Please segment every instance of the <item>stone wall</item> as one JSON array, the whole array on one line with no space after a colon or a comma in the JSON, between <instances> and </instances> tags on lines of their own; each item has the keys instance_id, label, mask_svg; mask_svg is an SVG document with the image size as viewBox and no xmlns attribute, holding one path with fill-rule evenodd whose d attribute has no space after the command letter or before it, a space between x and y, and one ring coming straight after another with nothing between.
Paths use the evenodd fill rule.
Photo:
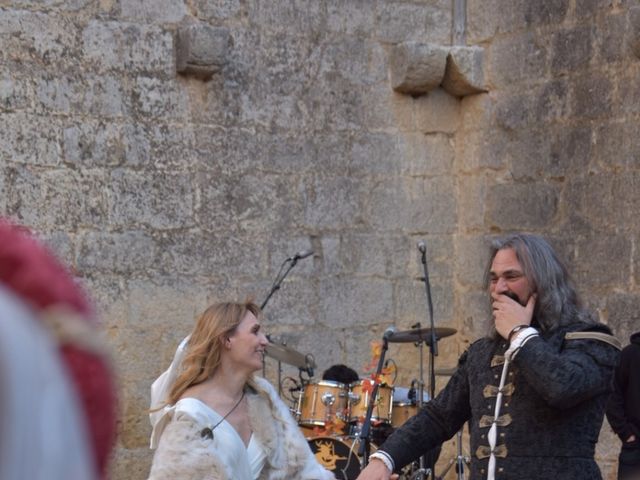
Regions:
<instances>
[{"instance_id":1,"label":"stone wall","mask_svg":"<svg viewBox=\"0 0 640 480\"><path fill-rule=\"evenodd\" d=\"M120 376L122 421L113 469L114 480L146 478L151 457L148 447L148 385L169 363L176 345L208 303L221 298L264 298L284 258L309 247L316 253L299 264L267 307L266 329L276 339L315 357L319 371L339 361L360 369L370 360L370 345L390 323L402 329L428 320L416 240L426 239L436 324L456 327L459 334L441 341L437 366L451 366L467 344L485 331L487 320L481 282L488 238L507 231L524 230L547 234L567 258L590 306L624 338L638 325L640 255L636 246L640 224L634 215L640 205L637 134L638 102L637 8L622 0L519 1L467 0L465 35L455 34L452 0L25 0L0 2L0 211L35 229L67 262L96 299ZM488 92L457 98L441 87L419 97L393 92L387 75L396 45L413 41L449 48L453 38L484 50L483 74ZM179 30L191 24L225 30L229 36L221 66L210 78L176 73L176 44ZM406 385L418 375L416 348L397 344L389 350L399 367L397 384ZM613 478L616 441L605 426L597 455L608 478ZM267 361L267 377L276 381L276 363ZM282 375L297 374L287 366Z\"/></svg>"}]
</instances>

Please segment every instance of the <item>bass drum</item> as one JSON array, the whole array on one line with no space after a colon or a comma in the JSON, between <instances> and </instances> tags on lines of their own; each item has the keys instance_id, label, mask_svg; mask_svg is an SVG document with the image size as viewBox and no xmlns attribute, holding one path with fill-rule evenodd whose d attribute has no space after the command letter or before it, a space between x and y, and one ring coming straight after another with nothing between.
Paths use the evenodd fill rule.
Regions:
<instances>
[{"instance_id":1,"label":"bass drum","mask_svg":"<svg viewBox=\"0 0 640 480\"><path fill-rule=\"evenodd\" d=\"M327 469L333 472L336 479L343 480L355 480L360 473L360 465L361 461L358 455L359 444L348 438L330 437L323 436L323 437L308 438L309 445L317 461ZM371 445L371 453L378 449L373 445Z\"/></svg>"}]
</instances>

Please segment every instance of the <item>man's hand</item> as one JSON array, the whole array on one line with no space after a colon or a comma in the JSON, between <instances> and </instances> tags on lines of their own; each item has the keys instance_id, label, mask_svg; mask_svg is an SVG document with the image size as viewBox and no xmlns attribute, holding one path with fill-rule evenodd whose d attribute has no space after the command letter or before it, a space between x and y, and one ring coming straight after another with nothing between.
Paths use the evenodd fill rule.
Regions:
<instances>
[{"instance_id":1,"label":"man's hand","mask_svg":"<svg viewBox=\"0 0 640 480\"><path fill-rule=\"evenodd\" d=\"M509 334L513 328L519 325L530 325L532 320L536 297L533 293L529 298L527 304L524 306L504 294L491 293L493 301L492 305L496 331L505 339L508 339Z\"/></svg>"},{"instance_id":2,"label":"man's hand","mask_svg":"<svg viewBox=\"0 0 640 480\"><path fill-rule=\"evenodd\" d=\"M397 480L400 476L396 474L392 474L383 462L377 459L371 459L371 460L365 469L359 475L356 480Z\"/></svg>"},{"instance_id":3,"label":"man's hand","mask_svg":"<svg viewBox=\"0 0 640 480\"><path fill-rule=\"evenodd\" d=\"M636 437L633 433L630 437L629 436L625 442L626 443L631 443L636 441Z\"/></svg>"}]
</instances>

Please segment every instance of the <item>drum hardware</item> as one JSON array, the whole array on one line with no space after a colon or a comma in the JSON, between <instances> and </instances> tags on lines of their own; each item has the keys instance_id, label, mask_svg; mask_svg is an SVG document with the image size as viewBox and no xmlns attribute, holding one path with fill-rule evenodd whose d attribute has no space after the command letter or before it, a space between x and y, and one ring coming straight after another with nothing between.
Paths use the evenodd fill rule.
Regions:
<instances>
[{"instance_id":1,"label":"drum hardware","mask_svg":"<svg viewBox=\"0 0 640 480\"><path fill-rule=\"evenodd\" d=\"M300 396L298 398L298 404L296 410L299 425L312 427L319 426L323 427L327 425L336 418L342 421L347 421L348 399L347 385L338 382L322 380L324 381L311 382L303 386Z\"/></svg>"},{"instance_id":2,"label":"drum hardware","mask_svg":"<svg viewBox=\"0 0 640 480\"><path fill-rule=\"evenodd\" d=\"M277 360L278 386L278 391L281 396L282 394L282 363L284 363L296 367L300 370L300 374L305 371L312 378L316 365L312 355L310 354L303 354L292 348L287 346L285 341L279 344L271 342L265 347L265 356L272 358Z\"/></svg>"},{"instance_id":3,"label":"drum hardware","mask_svg":"<svg viewBox=\"0 0 640 480\"><path fill-rule=\"evenodd\" d=\"M457 370L457 366L453 367L437 369L435 371L435 375L438 376L453 376Z\"/></svg>"},{"instance_id":4,"label":"drum hardware","mask_svg":"<svg viewBox=\"0 0 640 480\"><path fill-rule=\"evenodd\" d=\"M368 457L371 441L370 435L371 433L371 423L375 401L378 396L379 387L380 385L378 381L383 367L386 354L388 350L389 337L395 332L395 327L391 326L384 332L382 345L376 370L374 376L373 389L369 398L374 401L365 402L367 405L366 413L359 438L360 443L359 448L359 454L361 461L361 469L364 469L368 463ZM392 408L392 401L391 404L389 408ZM389 414L392 412L389 409Z\"/></svg>"},{"instance_id":5,"label":"drum hardware","mask_svg":"<svg viewBox=\"0 0 640 480\"><path fill-rule=\"evenodd\" d=\"M299 252L288 258L282 263L270 290L260 306L260 310L263 311L273 294L280 289L281 284L291 270L297 265L298 261L314 254L313 250L305 250ZM289 363L285 360L278 360L279 392L281 395L281 382L280 384L281 367L280 362ZM263 358L262 373L264 378L266 375L266 366ZM313 370L311 370L310 376L313 377ZM271 342L269 335L266 336ZM312 368L316 368L314 364ZM299 366L298 368L303 368Z\"/></svg>"},{"instance_id":6,"label":"drum hardware","mask_svg":"<svg viewBox=\"0 0 640 480\"><path fill-rule=\"evenodd\" d=\"M455 469L458 480L465 480L465 473L464 469L465 465L470 466L471 461L470 457L463 454L462 443L462 428L456 433L456 449L457 453L455 458L451 459L440 477L436 477L436 480L443 480L446 475L453 465L455 465Z\"/></svg>"}]
</instances>

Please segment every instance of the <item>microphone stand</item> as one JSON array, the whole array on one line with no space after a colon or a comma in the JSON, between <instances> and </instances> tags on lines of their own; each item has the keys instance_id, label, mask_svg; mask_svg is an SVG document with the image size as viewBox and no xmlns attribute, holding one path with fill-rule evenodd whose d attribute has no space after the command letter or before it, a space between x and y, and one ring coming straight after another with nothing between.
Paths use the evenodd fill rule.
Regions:
<instances>
[{"instance_id":1,"label":"microphone stand","mask_svg":"<svg viewBox=\"0 0 640 480\"><path fill-rule=\"evenodd\" d=\"M429 393L431 401L435 396L435 359L438 355L438 348L433 315L433 306L429 278L426 254L426 244L423 242L418 242L418 248L421 253L421 262L423 266L424 274L424 279L426 291L429 317L430 327L430 338L429 343L430 351L429 374ZM419 479L425 479L426 455L420 456L420 467L419 474L414 478ZM429 466L432 478L435 478L435 459L432 460Z\"/></svg>"},{"instance_id":2,"label":"microphone stand","mask_svg":"<svg viewBox=\"0 0 640 480\"><path fill-rule=\"evenodd\" d=\"M286 259L282 264L271 288L267 295L260 306L260 310L263 311L273 294L278 290L279 290L283 281L289 273L297 264L301 257L297 254L292 257ZM280 359L277 363L278 373L278 392L282 394L281 378L282 368ZM263 356L262 369L262 374L264 378L266 375L266 364ZM267 335L267 339L271 342L269 334ZM288 268L285 269L288 263Z\"/></svg>"},{"instance_id":3,"label":"microphone stand","mask_svg":"<svg viewBox=\"0 0 640 480\"><path fill-rule=\"evenodd\" d=\"M287 258L282 264L274 282L269 292L264 300L260 306L260 309L263 310L272 296L276 291L280 289L282 281L285 279L288 274L297 264L300 258L297 254L293 257ZM287 264L289 264L287 269L285 271L284 269Z\"/></svg>"},{"instance_id":4,"label":"microphone stand","mask_svg":"<svg viewBox=\"0 0 640 480\"><path fill-rule=\"evenodd\" d=\"M386 333L383 337L383 344L379 360L376 369L373 389L370 395L364 422L359 437L359 455L361 459L361 471L368 465L368 457L370 450L371 436L370 432L371 428L371 419L377 396L379 385L379 376L382 370L386 353L388 349L388 337Z\"/></svg>"}]
</instances>

